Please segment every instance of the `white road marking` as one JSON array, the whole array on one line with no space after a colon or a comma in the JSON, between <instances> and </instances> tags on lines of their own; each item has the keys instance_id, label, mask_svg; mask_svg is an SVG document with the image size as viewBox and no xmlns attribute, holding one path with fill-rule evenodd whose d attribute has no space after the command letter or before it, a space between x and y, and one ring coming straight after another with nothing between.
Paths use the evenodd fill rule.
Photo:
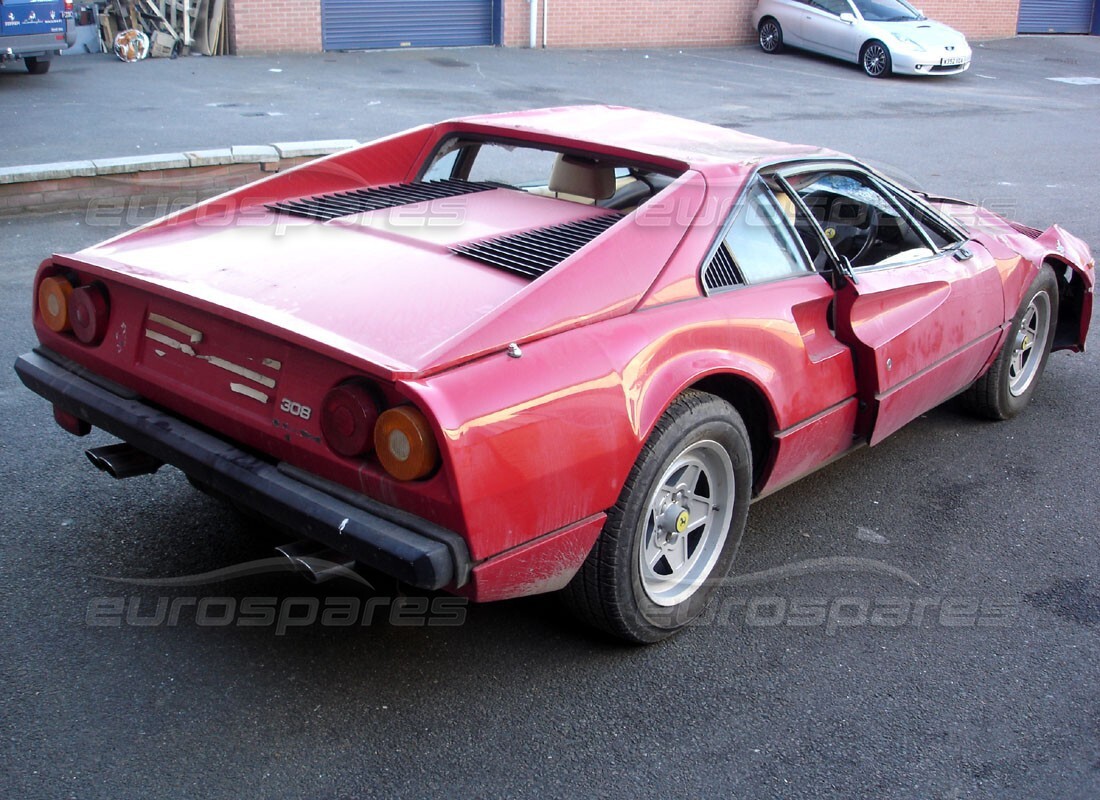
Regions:
<instances>
[{"instance_id":1,"label":"white road marking","mask_svg":"<svg viewBox=\"0 0 1100 800\"><path fill-rule=\"evenodd\" d=\"M1083 86L1086 85L1100 85L1100 77L1081 76L1083 77L1054 77L1048 78L1048 80L1073 85Z\"/></svg>"}]
</instances>

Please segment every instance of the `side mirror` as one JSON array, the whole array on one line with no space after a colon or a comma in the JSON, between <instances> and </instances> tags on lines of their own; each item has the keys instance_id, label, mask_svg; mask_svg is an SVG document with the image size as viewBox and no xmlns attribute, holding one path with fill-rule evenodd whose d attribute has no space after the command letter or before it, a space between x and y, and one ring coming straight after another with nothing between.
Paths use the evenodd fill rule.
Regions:
<instances>
[{"instance_id":1,"label":"side mirror","mask_svg":"<svg viewBox=\"0 0 1100 800\"><path fill-rule=\"evenodd\" d=\"M839 19L844 22L850 25L855 24L856 20L855 15L849 12L844 12L839 15Z\"/></svg>"}]
</instances>

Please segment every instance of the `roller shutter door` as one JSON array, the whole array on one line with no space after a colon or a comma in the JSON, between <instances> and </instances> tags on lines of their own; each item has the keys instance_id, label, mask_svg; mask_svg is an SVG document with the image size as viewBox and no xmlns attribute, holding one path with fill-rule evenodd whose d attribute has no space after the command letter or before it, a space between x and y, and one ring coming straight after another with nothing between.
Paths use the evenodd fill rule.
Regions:
<instances>
[{"instance_id":1,"label":"roller shutter door","mask_svg":"<svg viewBox=\"0 0 1100 800\"><path fill-rule=\"evenodd\" d=\"M323 46L325 50L355 50L381 48L490 45L494 43L494 15L493 0L321 0Z\"/></svg>"},{"instance_id":2,"label":"roller shutter door","mask_svg":"<svg viewBox=\"0 0 1100 800\"><path fill-rule=\"evenodd\" d=\"M1090 33L1094 9L1094 0L1021 0L1018 27L1019 33Z\"/></svg>"}]
</instances>

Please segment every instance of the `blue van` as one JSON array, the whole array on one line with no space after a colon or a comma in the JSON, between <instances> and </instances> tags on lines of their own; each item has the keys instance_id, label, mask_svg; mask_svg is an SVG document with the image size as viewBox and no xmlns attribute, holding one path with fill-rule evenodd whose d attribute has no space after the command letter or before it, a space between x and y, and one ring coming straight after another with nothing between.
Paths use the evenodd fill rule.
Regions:
<instances>
[{"instance_id":1,"label":"blue van","mask_svg":"<svg viewBox=\"0 0 1100 800\"><path fill-rule=\"evenodd\" d=\"M49 69L52 57L73 44L76 39L76 31L72 0L0 0L0 61L22 58L30 74L45 74Z\"/></svg>"}]
</instances>

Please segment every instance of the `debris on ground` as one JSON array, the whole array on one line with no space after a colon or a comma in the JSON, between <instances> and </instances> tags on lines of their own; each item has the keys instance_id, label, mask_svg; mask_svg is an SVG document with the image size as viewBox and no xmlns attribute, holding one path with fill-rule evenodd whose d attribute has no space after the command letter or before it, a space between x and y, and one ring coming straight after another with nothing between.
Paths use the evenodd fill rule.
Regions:
<instances>
[{"instance_id":1,"label":"debris on ground","mask_svg":"<svg viewBox=\"0 0 1100 800\"><path fill-rule=\"evenodd\" d=\"M132 61L147 57L158 58L173 58L184 54L219 55L228 54L227 0L99 0L95 5L99 25L100 41L103 52L115 52L123 61Z\"/></svg>"}]
</instances>

